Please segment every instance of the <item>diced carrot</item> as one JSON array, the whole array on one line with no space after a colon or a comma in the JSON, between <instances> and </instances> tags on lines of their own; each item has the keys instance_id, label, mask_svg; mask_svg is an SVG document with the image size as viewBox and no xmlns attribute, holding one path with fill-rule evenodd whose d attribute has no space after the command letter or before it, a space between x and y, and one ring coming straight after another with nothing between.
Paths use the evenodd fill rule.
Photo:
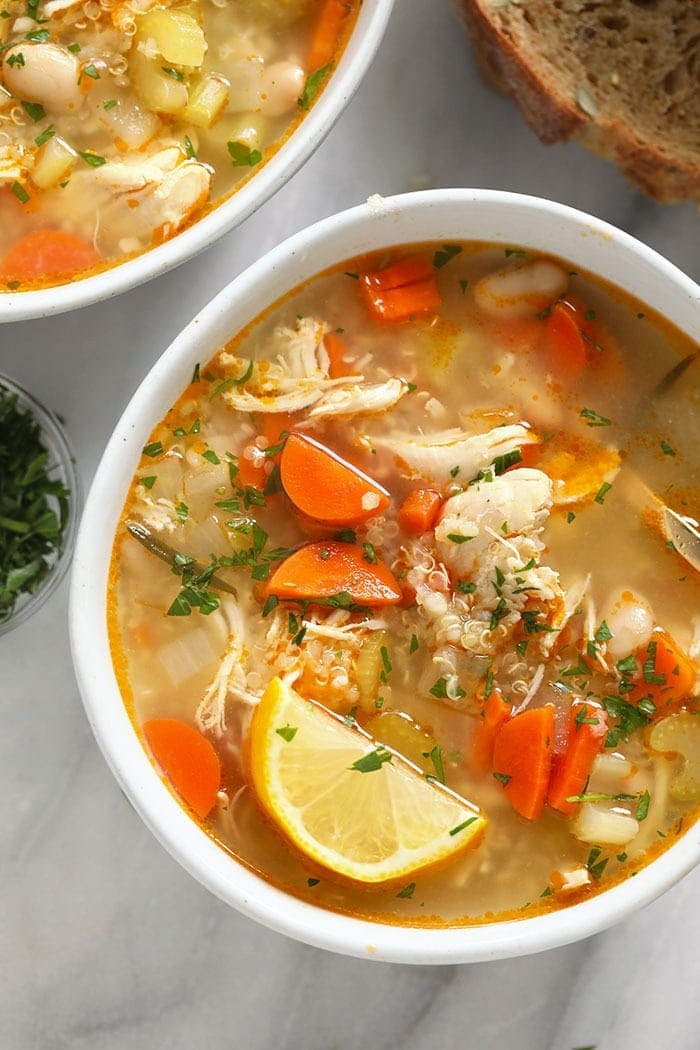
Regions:
<instances>
[{"instance_id":1,"label":"diced carrot","mask_svg":"<svg viewBox=\"0 0 700 1050\"><path fill-rule=\"evenodd\" d=\"M339 595L350 596L347 600L358 605L373 607L398 604L402 599L402 593L398 583L388 567L379 561L370 562L363 547L348 543L320 541L303 546L278 566L267 584L266 593L285 600L308 601L333 598Z\"/></svg>"},{"instance_id":2,"label":"diced carrot","mask_svg":"<svg viewBox=\"0 0 700 1050\"><path fill-rule=\"evenodd\" d=\"M0 277L4 280L14 280L24 282L36 282L46 279L70 276L93 267L100 261L100 257L91 245L74 235L60 230L48 229L35 231L24 236L13 245L0 262Z\"/></svg>"},{"instance_id":3,"label":"diced carrot","mask_svg":"<svg viewBox=\"0 0 700 1050\"><path fill-rule=\"evenodd\" d=\"M562 753L554 756L547 798L547 802L551 807L568 816L572 815L577 809L577 803L567 801L568 797L582 795L588 780L593 762L604 742L607 731L607 721L605 713L599 708L582 701L573 701L571 708L565 746Z\"/></svg>"},{"instance_id":4,"label":"diced carrot","mask_svg":"<svg viewBox=\"0 0 700 1050\"><path fill-rule=\"evenodd\" d=\"M415 255L404 258L384 269L361 275L359 282L360 292L370 310L382 321L393 323L404 322L415 316L436 312L442 304L433 266L425 256Z\"/></svg>"},{"instance_id":5,"label":"diced carrot","mask_svg":"<svg viewBox=\"0 0 700 1050\"><path fill-rule=\"evenodd\" d=\"M698 676L698 667L668 633L660 628L655 628L648 646L637 651L635 655L639 668L633 687L625 696L628 701L636 704L644 698L651 698L659 713L666 713L667 709L680 703L692 693Z\"/></svg>"},{"instance_id":6,"label":"diced carrot","mask_svg":"<svg viewBox=\"0 0 700 1050\"><path fill-rule=\"evenodd\" d=\"M143 730L153 756L175 790L200 818L206 817L215 804L220 785L221 771L219 758L211 742L193 727L176 719L157 719L144 723Z\"/></svg>"},{"instance_id":7,"label":"diced carrot","mask_svg":"<svg viewBox=\"0 0 700 1050\"><path fill-rule=\"evenodd\" d=\"M350 7L346 0L325 0L322 7L312 33L307 62L307 67L310 72L314 72L324 67L332 61L338 48L342 24L349 13Z\"/></svg>"},{"instance_id":8,"label":"diced carrot","mask_svg":"<svg viewBox=\"0 0 700 1050\"><path fill-rule=\"evenodd\" d=\"M356 374L344 359L348 353L348 347L344 340L339 337L336 333L327 333L324 337L323 343L329 358L329 375L331 379L336 379Z\"/></svg>"},{"instance_id":9,"label":"diced carrot","mask_svg":"<svg viewBox=\"0 0 700 1050\"><path fill-rule=\"evenodd\" d=\"M480 772L490 771L493 767L493 757L495 740L498 732L502 726L511 716L511 705L504 701L499 690L494 690L483 705L482 716L475 732L471 752L471 763L474 769Z\"/></svg>"},{"instance_id":10,"label":"diced carrot","mask_svg":"<svg viewBox=\"0 0 700 1050\"><path fill-rule=\"evenodd\" d=\"M265 468L268 461L253 440L245 445L238 458L238 470L237 481L242 488L252 487L262 492L265 488L269 479L269 475Z\"/></svg>"},{"instance_id":11,"label":"diced carrot","mask_svg":"<svg viewBox=\"0 0 700 1050\"><path fill-rule=\"evenodd\" d=\"M276 446L282 439L282 435L291 431L294 422L297 417L296 413L260 413L256 415L256 420L259 432L265 437L270 445Z\"/></svg>"},{"instance_id":12,"label":"diced carrot","mask_svg":"<svg viewBox=\"0 0 700 1050\"><path fill-rule=\"evenodd\" d=\"M363 275L363 281L372 288L387 291L424 281L434 277L434 268L427 256L422 255L407 256L384 268Z\"/></svg>"},{"instance_id":13,"label":"diced carrot","mask_svg":"<svg viewBox=\"0 0 700 1050\"><path fill-rule=\"evenodd\" d=\"M554 305L545 323L545 343L555 374L562 374L570 380L578 376L585 368L587 361L586 345L582 334L581 321L575 308L569 302L561 301Z\"/></svg>"},{"instance_id":14,"label":"diced carrot","mask_svg":"<svg viewBox=\"0 0 700 1050\"><path fill-rule=\"evenodd\" d=\"M397 515L397 520L401 528L410 534L419 535L433 529L437 520L443 500L441 495L438 491L427 488L421 488L411 492L402 503Z\"/></svg>"},{"instance_id":15,"label":"diced carrot","mask_svg":"<svg viewBox=\"0 0 700 1050\"><path fill-rule=\"evenodd\" d=\"M493 759L494 777L502 784L505 793L516 812L528 819L535 820L541 814L547 794L552 760L552 748L554 737L554 709L550 705L522 712L504 723L496 735Z\"/></svg>"},{"instance_id":16,"label":"diced carrot","mask_svg":"<svg viewBox=\"0 0 700 1050\"><path fill-rule=\"evenodd\" d=\"M306 435L293 434L287 439L280 461L280 475L283 489L296 508L307 516L325 523L338 526L360 524L384 510L389 505L389 494L377 482L343 459L332 450Z\"/></svg>"}]
</instances>

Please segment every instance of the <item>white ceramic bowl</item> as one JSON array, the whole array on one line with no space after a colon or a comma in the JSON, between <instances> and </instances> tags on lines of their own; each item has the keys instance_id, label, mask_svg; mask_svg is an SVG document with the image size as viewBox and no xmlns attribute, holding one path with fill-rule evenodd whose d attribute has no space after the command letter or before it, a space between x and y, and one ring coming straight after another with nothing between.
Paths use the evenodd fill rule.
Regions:
<instances>
[{"instance_id":1,"label":"white ceramic bowl","mask_svg":"<svg viewBox=\"0 0 700 1050\"><path fill-rule=\"evenodd\" d=\"M143 446L152 428L187 385L195 362L208 360L221 345L281 295L339 261L388 246L421 241L479 240L544 250L595 273L639 297L695 339L700 339L700 289L688 277L643 244L597 219L549 201L497 191L441 190L373 201L325 220L284 242L240 276L202 311L154 366L134 396L108 444L87 501L74 559L70 619L73 655L82 696L93 731L117 779L148 826L168 850L194 876L219 897L260 922L310 944L357 956L413 963L450 963L522 955L561 945L600 931L661 894L700 862L700 823L688 831L677 843L633 878L591 899L555 913L474 927L432 930L389 926L331 913L287 895L244 868L221 849L193 822L163 785L137 739L122 702L109 655L105 610L108 567L114 529Z\"/></svg>"},{"instance_id":2,"label":"white ceramic bowl","mask_svg":"<svg viewBox=\"0 0 700 1050\"><path fill-rule=\"evenodd\" d=\"M55 287L40 290L0 294L0 323L46 316L109 299L172 269L203 250L250 215L285 184L321 143L358 88L382 40L395 0L363 0L353 33L330 80L318 100L293 134L250 181L197 222L163 244L98 274Z\"/></svg>"}]
</instances>

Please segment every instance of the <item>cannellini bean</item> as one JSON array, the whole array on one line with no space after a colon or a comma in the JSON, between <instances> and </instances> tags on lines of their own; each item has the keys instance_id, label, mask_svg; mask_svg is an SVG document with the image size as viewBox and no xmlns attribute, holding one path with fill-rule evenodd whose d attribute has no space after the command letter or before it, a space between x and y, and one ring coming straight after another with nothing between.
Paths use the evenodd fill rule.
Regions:
<instances>
[{"instance_id":1,"label":"cannellini bean","mask_svg":"<svg viewBox=\"0 0 700 1050\"><path fill-rule=\"evenodd\" d=\"M624 592L613 606L610 612L604 617L612 634L612 638L607 643L607 651L616 660L622 659L640 648L647 646L650 640L654 624L653 614L649 605L643 598L630 592Z\"/></svg>"},{"instance_id":2,"label":"cannellini bean","mask_svg":"<svg viewBox=\"0 0 700 1050\"><path fill-rule=\"evenodd\" d=\"M18 98L43 105L47 111L60 114L76 111L82 103L83 97L78 84L79 64L76 56L63 47L53 43L30 44L24 42L10 48L5 54L2 67L2 77L7 88Z\"/></svg>"},{"instance_id":3,"label":"cannellini bean","mask_svg":"<svg viewBox=\"0 0 700 1050\"><path fill-rule=\"evenodd\" d=\"M288 61L281 61L273 64L266 68L262 80L260 92L261 108L262 112L268 116L275 117L284 115L296 106L304 88L305 78L305 72L300 66Z\"/></svg>"},{"instance_id":4,"label":"cannellini bean","mask_svg":"<svg viewBox=\"0 0 700 1050\"><path fill-rule=\"evenodd\" d=\"M533 262L503 268L480 279L474 287L474 297L479 307L491 316L503 318L514 318L530 316L548 306L566 290L569 278L562 268L547 260L540 259Z\"/></svg>"},{"instance_id":5,"label":"cannellini bean","mask_svg":"<svg viewBox=\"0 0 700 1050\"><path fill-rule=\"evenodd\" d=\"M290 62L274 63L267 68L260 56L251 56L245 59L232 62L225 68L231 82L231 98L229 104L229 112L257 112L273 117L282 115L294 107L303 90L305 75L301 67Z\"/></svg>"}]
</instances>

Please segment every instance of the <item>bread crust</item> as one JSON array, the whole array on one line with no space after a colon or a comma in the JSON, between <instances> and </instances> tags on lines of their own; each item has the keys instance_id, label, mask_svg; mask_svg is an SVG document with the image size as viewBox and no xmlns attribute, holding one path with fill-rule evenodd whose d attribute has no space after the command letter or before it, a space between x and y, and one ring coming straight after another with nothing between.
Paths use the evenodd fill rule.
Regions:
<instances>
[{"instance_id":1,"label":"bread crust","mask_svg":"<svg viewBox=\"0 0 700 1050\"><path fill-rule=\"evenodd\" d=\"M527 54L499 28L493 10L485 0L456 0L458 13L470 38L481 67L496 87L515 101L528 124L544 144L551 144L560 140L575 139L599 155L614 162L631 182L657 201L667 203L690 199L700 203L700 156L690 160L670 155L656 144L642 140L633 127L622 121L593 117L582 110L562 88L561 78L543 62L536 62L538 56Z\"/></svg>"}]
</instances>

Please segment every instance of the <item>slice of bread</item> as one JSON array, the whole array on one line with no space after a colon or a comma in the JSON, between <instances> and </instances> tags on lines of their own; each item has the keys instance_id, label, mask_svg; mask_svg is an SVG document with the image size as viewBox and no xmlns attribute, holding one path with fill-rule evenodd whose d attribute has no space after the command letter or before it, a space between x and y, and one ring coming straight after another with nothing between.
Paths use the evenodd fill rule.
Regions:
<instances>
[{"instance_id":1,"label":"slice of bread","mask_svg":"<svg viewBox=\"0 0 700 1050\"><path fill-rule=\"evenodd\" d=\"M630 180L658 201L700 200L700 0L456 0L481 64L499 87L516 101L530 126L545 144L572 137L615 162Z\"/></svg>"}]
</instances>

